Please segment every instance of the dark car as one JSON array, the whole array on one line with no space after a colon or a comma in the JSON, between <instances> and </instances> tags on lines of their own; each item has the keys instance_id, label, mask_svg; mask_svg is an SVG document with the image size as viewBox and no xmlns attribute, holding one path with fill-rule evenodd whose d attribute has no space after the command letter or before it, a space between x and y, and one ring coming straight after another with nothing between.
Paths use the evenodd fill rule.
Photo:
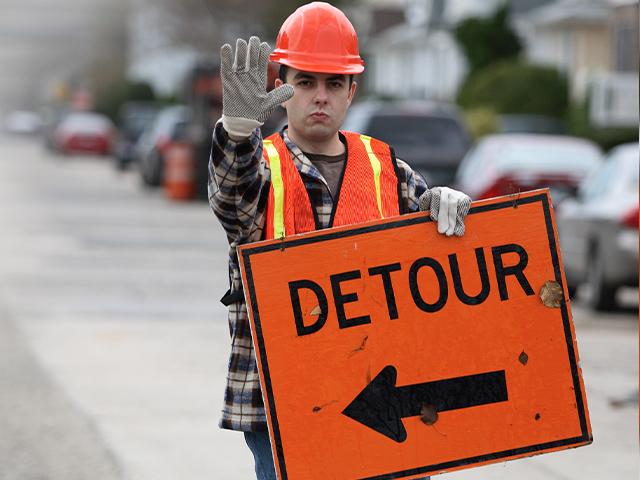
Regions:
<instances>
[{"instance_id":1,"label":"dark car","mask_svg":"<svg viewBox=\"0 0 640 480\"><path fill-rule=\"evenodd\" d=\"M393 147L397 158L405 161L415 170L422 174L430 186L450 184L461 160L470 146L471 140L455 107L442 104L417 101L390 102L374 101L363 101L351 107L343 124L343 130L361 133L380 139Z\"/></svg>"},{"instance_id":2,"label":"dark car","mask_svg":"<svg viewBox=\"0 0 640 480\"><path fill-rule=\"evenodd\" d=\"M556 118L542 115L524 114L504 114L499 116L499 133L525 133L548 134L552 135L555 134L561 135L566 133L564 126L561 120Z\"/></svg>"},{"instance_id":3,"label":"dark car","mask_svg":"<svg viewBox=\"0 0 640 480\"><path fill-rule=\"evenodd\" d=\"M540 188L549 187L555 204L566 196L575 194L579 184L601 163L601 152L598 146L587 140L568 136L525 134L497 134L483 137L466 155L456 175L455 186L465 192L475 200L505 195Z\"/></svg>"},{"instance_id":4,"label":"dark car","mask_svg":"<svg viewBox=\"0 0 640 480\"><path fill-rule=\"evenodd\" d=\"M638 287L638 261L639 191L640 147L638 143L619 146L609 154L602 165L581 185L576 197L567 199L558 206L557 213L558 231L568 287L570 294L574 293L578 285L585 283L589 286L589 300L592 307L599 310L606 310L616 307L616 291L623 286Z\"/></svg>"},{"instance_id":5,"label":"dark car","mask_svg":"<svg viewBox=\"0 0 640 480\"><path fill-rule=\"evenodd\" d=\"M119 111L119 135L114 148L115 164L118 169L123 170L135 161L135 145L142 133L154 120L161 108L158 104L151 102L128 102L123 104Z\"/></svg>"},{"instance_id":6,"label":"dark car","mask_svg":"<svg viewBox=\"0 0 640 480\"><path fill-rule=\"evenodd\" d=\"M135 154L139 164L139 169L143 184L147 186L158 186L162 184L164 159L166 152L172 141L183 135L189 123L191 114L188 107L181 105L175 105L164 109L159 113L151 125L143 132L135 146Z\"/></svg>"}]
</instances>

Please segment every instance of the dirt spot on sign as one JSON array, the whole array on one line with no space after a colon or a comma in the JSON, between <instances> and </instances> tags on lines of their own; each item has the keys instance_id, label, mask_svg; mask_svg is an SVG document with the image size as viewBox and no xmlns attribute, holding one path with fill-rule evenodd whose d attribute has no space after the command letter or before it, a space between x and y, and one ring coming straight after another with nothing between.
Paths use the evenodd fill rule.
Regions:
<instances>
[{"instance_id":1,"label":"dirt spot on sign","mask_svg":"<svg viewBox=\"0 0 640 480\"><path fill-rule=\"evenodd\" d=\"M518 358L519 362L523 365L526 365L528 362L529 357L528 356L526 353L527 352L522 351Z\"/></svg>"},{"instance_id":2,"label":"dirt spot on sign","mask_svg":"<svg viewBox=\"0 0 640 480\"><path fill-rule=\"evenodd\" d=\"M560 308L563 297L563 293L562 288L558 282L554 281L548 281L543 284L540 290L539 294L543 304L549 308Z\"/></svg>"},{"instance_id":3,"label":"dirt spot on sign","mask_svg":"<svg viewBox=\"0 0 640 480\"><path fill-rule=\"evenodd\" d=\"M358 347L351 352L351 356L352 355L358 352L363 351L366 347L366 345L368 340L368 336L369 335L365 336Z\"/></svg>"},{"instance_id":4,"label":"dirt spot on sign","mask_svg":"<svg viewBox=\"0 0 640 480\"><path fill-rule=\"evenodd\" d=\"M426 403L422 405L420 413L421 421L427 425L431 425L435 424L438 420L438 414L436 409L434 405Z\"/></svg>"},{"instance_id":5,"label":"dirt spot on sign","mask_svg":"<svg viewBox=\"0 0 640 480\"><path fill-rule=\"evenodd\" d=\"M315 406L312 408L312 412L315 413L317 413L327 406L337 402L337 400L333 400L331 401L319 406Z\"/></svg>"}]
</instances>

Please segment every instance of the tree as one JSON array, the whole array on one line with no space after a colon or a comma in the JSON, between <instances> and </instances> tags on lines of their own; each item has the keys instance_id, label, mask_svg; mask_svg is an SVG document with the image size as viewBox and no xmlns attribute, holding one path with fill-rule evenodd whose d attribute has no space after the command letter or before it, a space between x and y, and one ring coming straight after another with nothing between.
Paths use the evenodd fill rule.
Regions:
<instances>
[{"instance_id":1,"label":"tree","mask_svg":"<svg viewBox=\"0 0 640 480\"><path fill-rule=\"evenodd\" d=\"M521 41L509 24L509 7L507 3L503 3L491 16L486 18L472 17L462 21L453 29L456 40L466 56L470 68L469 75L471 76L480 70L498 61L517 58L522 50Z\"/></svg>"},{"instance_id":2,"label":"tree","mask_svg":"<svg viewBox=\"0 0 640 480\"><path fill-rule=\"evenodd\" d=\"M131 101L152 101L156 100L156 96L151 85L143 81L136 81L120 80L109 85L105 88L98 91L96 101L96 110L110 117L115 121L118 121L118 113L121 106L124 102Z\"/></svg>"},{"instance_id":3,"label":"tree","mask_svg":"<svg viewBox=\"0 0 640 480\"><path fill-rule=\"evenodd\" d=\"M514 61L503 61L487 67L468 77L458 94L458 102L464 109L489 108L500 114L534 114L552 116L558 118L562 118L567 110L569 98L567 81L563 74L553 68L530 65Z\"/></svg>"}]
</instances>

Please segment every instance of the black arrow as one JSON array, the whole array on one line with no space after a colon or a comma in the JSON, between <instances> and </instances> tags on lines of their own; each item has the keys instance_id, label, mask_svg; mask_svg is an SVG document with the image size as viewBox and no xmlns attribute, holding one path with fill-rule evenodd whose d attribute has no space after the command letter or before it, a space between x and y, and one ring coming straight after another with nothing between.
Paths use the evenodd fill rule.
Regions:
<instances>
[{"instance_id":1,"label":"black arrow","mask_svg":"<svg viewBox=\"0 0 640 480\"><path fill-rule=\"evenodd\" d=\"M396 367L386 366L341 413L399 443L406 440L407 435L401 419L419 415L424 404L432 405L437 412L466 408L480 405L508 401L505 370L458 377L400 387L395 386L397 375Z\"/></svg>"}]
</instances>

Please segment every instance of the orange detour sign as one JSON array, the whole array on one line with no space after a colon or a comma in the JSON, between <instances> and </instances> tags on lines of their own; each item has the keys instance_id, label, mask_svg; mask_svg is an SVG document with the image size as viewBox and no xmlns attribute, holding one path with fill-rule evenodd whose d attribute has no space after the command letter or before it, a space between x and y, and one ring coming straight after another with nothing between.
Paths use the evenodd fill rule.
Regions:
<instances>
[{"instance_id":1,"label":"orange detour sign","mask_svg":"<svg viewBox=\"0 0 640 480\"><path fill-rule=\"evenodd\" d=\"M276 467L281 480L413 478L589 444L592 437L577 348L548 190L537 191L474 203L466 220L466 233L462 238L440 236L427 214L421 213L241 246L239 252Z\"/></svg>"}]
</instances>

